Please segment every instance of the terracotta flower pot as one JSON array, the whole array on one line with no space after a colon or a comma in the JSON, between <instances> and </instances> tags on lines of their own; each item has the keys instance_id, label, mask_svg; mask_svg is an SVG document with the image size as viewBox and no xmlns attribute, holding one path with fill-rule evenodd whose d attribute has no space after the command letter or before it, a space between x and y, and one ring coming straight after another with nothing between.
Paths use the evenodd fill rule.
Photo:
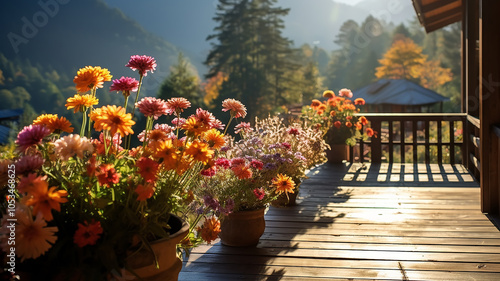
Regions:
<instances>
[{"instance_id":1,"label":"terracotta flower pot","mask_svg":"<svg viewBox=\"0 0 500 281\"><path fill-rule=\"evenodd\" d=\"M346 144L332 144L330 145L331 149L330 150L326 150L327 160L328 158L328 163L334 164L338 164L343 163L344 159L348 162L350 161L349 156L349 146Z\"/></svg>"},{"instance_id":2,"label":"terracotta flower pot","mask_svg":"<svg viewBox=\"0 0 500 281\"><path fill-rule=\"evenodd\" d=\"M277 199L271 202L271 205L275 207L287 207L296 206L296 199L298 195L299 190L297 190L293 193L288 194L288 198L287 195L284 193L283 193L277 197Z\"/></svg>"},{"instance_id":3,"label":"terracotta flower pot","mask_svg":"<svg viewBox=\"0 0 500 281\"><path fill-rule=\"evenodd\" d=\"M222 244L228 246L241 247L256 246L265 230L265 221L264 216L265 212L265 208L255 210L234 212L230 214L221 221L221 231L219 235Z\"/></svg>"},{"instance_id":4,"label":"terracotta flower pot","mask_svg":"<svg viewBox=\"0 0 500 281\"><path fill-rule=\"evenodd\" d=\"M149 281L177 281L179 273L182 267L182 261L177 256L176 247L184 237L185 238L189 231L189 225L176 216L172 215L169 221L169 225L172 227L170 237L155 241L150 244L157 259L158 263L158 269L155 265L155 258L151 252L146 249L142 249L138 252L133 254L127 258L127 265L134 270L134 272L144 280Z\"/></svg>"}]
</instances>

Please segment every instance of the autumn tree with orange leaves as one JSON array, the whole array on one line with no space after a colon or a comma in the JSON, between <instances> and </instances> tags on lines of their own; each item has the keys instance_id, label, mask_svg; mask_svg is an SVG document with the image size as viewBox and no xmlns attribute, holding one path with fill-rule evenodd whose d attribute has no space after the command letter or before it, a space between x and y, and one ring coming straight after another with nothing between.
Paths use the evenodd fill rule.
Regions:
<instances>
[{"instance_id":1,"label":"autumn tree with orange leaves","mask_svg":"<svg viewBox=\"0 0 500 281\"><path fill-rule=\"evenodd\" d=\"M404 79L417 82L424 87L432 89L436 89L440 86L452 80L452 74L451 69L441 67L439 60L427 60L427 56L422 53L422 48L416 44L409 38L401 37L392 44L388 51L384 54L382 59L379 60L380 66L376 68L376 72L375 74L377 78Z\"/></svg>"}]
</instances>

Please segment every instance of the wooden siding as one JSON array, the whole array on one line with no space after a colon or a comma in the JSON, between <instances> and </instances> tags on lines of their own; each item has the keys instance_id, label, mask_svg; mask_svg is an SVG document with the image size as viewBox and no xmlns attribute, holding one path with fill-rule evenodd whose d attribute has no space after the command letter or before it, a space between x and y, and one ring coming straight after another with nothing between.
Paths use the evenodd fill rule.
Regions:
<instances>
[{"instance_id":1,"label":"wooden siding","mask_svg":"<svg viewBox=\"0 0 500 281\"><path fill-rule=\"evenodd\" d=\"M478 184L462 165L408 164L369 164L337 165L325 164L311 171L310 178L304 181L300 189L298 206L287 208L270 208L266 214L266 230L258 246L251 248L232 248L216 243L195 248L185 262L179 277L179 281L196 280L349 280L500 280L500 232L480 210Z\"/></svg>"}]
</instances>

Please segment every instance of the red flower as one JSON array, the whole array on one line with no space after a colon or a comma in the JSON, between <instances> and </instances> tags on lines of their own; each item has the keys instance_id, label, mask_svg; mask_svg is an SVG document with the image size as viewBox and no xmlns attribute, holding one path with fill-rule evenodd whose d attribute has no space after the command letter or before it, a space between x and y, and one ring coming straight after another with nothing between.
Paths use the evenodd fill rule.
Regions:
<instances>
[{"instance_id":1,"label":"red flower","mask_svg":"<svg viewBox=\"0 0 500 281\"><path fill-rule=\"evenodd\" d=\"M109 188L112 184L116 184L119 182L120 174L117 173L112 164L103 164L99 166L98 171L99 169L97 176L100 184L103 185L107 185Z\"/></svg>"},{"instance_id":2,"label":"red flower","mask_svg":"<svg viewBox=\"0 0 500 281\"><path fill-rule=\"evenodd\" d=\"M255 195L258 200L263 200L265 196L265 192L263 188L258 188L257 190L257 188L253 190L254 195Z\"/></svg>"},{"instance_id":3,"label":"red flower","mask_svg":"<svg viewBox=\"0 0 500 281\"><path fill-rule=\"evenodd\" d=\"M253 168L260 170L262 170L263 166L264 166L263 162L259 161L260 160L253 159L250 164Z\"/></svg>"},{"instance_id":4,"label":"red flower","mask_svg":"<svg viewBox=\"0 0 500 281\"><path fill-rule=\"evenodd\" d=\"M152 183L146 183L145 185L139 184L135 190L134 190L138 195L137 200L139 201L143 201L148 199L152 197L155 191L155 189Z\"/></svg>"},{"instance_id":5,"label":"red flower","mask_svg":"<svg viewBox=\"0 0 500 281\"><path fill-rule=\"evenodd\" d=\"M78 228L74 235L74 243L78 245L79 248L83 247L87 245L95 245L100 236L103 232L103 230L99 221L95 222L94 221L89 225L87 221L85 221L84 224L78 223Z\"/></svg>"},{"instance_id":6,"label":"red flower","mask_svg":"<svg viewBox=\"0 0 500 281\"><path fill-rule=\"evenodd\" d=\"M156 179L156 175L158 170L159 164L155 161L145 157L141 157L137 162L137 167L138 165L140 175L144 178L145 181L150 182L154 182Z\"/></svg>"},{"instance_id":7,"label":"red flower","mask_svg":"<svg viewBox=\"0 0 500 281\"><path fill-rule=\"evenodd\" d=\"M375 131L371 128L367 128L366 131L366 132L368 136L369 137L373 137L371 136L377 137L377 132Z\"/></svg>"},{"instance_id":8,"label":"red flower","mask_svg":"<svg viewBox=\"0 0 500 281\"><path fill-rule=\"evenodd\" d=\"M363 125L367 125L368 123L368 121L366 117L363 116L359 118L359 122Z\"/></svg>"},{"instance_id":9,"label":"red flower","mask_svg":"<svg viewBox=\"0 0 500 281\"><path fill-rule=\"evenodd\" d=\"M336 121L335 123L334 121L334 125L336 128L340 128L342 124L340 121Z\"/></svg>"}]
</instances>

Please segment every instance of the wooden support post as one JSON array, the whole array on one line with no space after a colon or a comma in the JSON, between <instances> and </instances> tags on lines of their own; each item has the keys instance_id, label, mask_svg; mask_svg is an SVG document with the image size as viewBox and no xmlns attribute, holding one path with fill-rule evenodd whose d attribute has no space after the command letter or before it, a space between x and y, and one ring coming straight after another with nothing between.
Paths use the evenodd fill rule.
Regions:
<instances>
[{"instance_id":1,"label":"wooden support post","mask_svg":"<svg viewBox=\"0 0 500 281\"><path fill-rule=\"evenodd\" d=\"M479 33L479 97L480 105L479 116L481 121L480 136L480 156L481 170L480 177L482 204L482 212L493 214L498 214L500 209L499 190L498 185L494 185L491 177L498 173L498 151L493 150L493 126L500 123L500 115L498 111L500 104L500 38L497 31L500 30L500 17L497 12L500 11L500 1L496 0L482 0L480 10Z\"/></svg>"},{"instance_id":2,"label":"wooden support post","mask_svg":"<svg viewBox=\"0 0 500 281\"><path fill-rule=\"evenodd\" d=\"M381 119L377 119L372 121L371 122L372 129L378 133L378 137L376 138L372 137L371 140L371 161L374 163L381 163L381 156L382 152L381 139L382 135L381 134Z\"/></svg>"}]
</instances>

